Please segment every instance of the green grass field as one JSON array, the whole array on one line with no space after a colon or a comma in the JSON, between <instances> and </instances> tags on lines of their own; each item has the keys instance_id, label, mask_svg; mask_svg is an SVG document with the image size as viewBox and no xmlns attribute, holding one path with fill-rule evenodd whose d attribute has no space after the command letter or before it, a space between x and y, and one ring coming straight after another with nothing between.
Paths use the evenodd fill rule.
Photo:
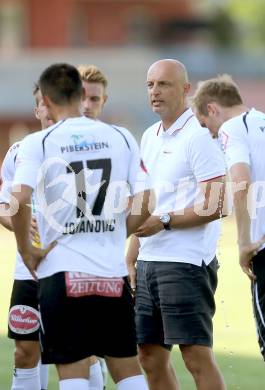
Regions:
<instances>
[{"instance_id":1,"label":"green grass field","mask_svg":"<svg viewBox=\"0 0 265 390\"><path fill-rule=\"evenodd\" d=\"M231 218L227 218L223 223L222 236L218 248L218 256L221 266L219 273L219 284L216 296L217 310L215 317L214 349L216 357L224 376L229 390L265 390L265 367L257 346L255 327L252 315L249 281L239 268L237 258L235 224ZM0 271L0 390L8 390L10 386L12 373L12 365L13 343L5 337L6 329L7 315L14 263L15 247L13 235L0 228L0 246L1 250ZM195 388L191 378L184 367L177 347L175 347L172 358L183 390L191 390ZM50 368L50 375L49 390L58 389L56 373L53 367ZM114 390L114 386L110 379L107 389Z\"/></svg>"}]
</instances>

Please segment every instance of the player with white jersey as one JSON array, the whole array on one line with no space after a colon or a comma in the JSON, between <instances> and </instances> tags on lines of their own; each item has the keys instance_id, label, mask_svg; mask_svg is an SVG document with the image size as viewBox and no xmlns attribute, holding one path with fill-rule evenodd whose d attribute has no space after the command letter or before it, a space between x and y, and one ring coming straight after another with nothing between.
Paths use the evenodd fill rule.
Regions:
<instances>
[{"instance_id":1,"label":"player with white jersey","mask_svg":"<svg viewBox=\"0 0 265 390\"><path fill-rule=\"evenodd\" d=\"M54 64L43 72L38 82L50 116L58 123L54 126L25 138L19 152L14 184L21 185L21 191L12 193L19 203L19 210L12 220L19 250L25 263L34 276L37 270L40 286L41 336L43 362L56 364L60 380L60 390L87 390L89 383L87 379L88 357L92 355L104 356L113 379L119 390L148 389L136 358L136 347L133 303L126 277L127 271L124 259L125 240L127 235L134 231L149 215L147 199L150 192L142 191L136 195L134 205L135 215L130 214L126 220L126 197L129 185L132 194L137 193L136 180L139 164L138 144L126 129L118 130L106 124L80 116L79 107L82 94L82 83L76 68L67 64ZM29 241L29 231L30 211L27 205L33 189L36 189L36 207L40 216L38 220L41 242L52 251L47 254L33 248ZM143 199L142 205L135 209L138 199ZM139 189L145 185L141 181Z\"/></svg>"},{"instance_id":2,"label":"player with white jersey","mask_svg":"<svg viewBox=\"0 0 265 390\"><path fill-rule=\"evenodd\" d=\"M15 341L16 346L14 363L15 367L13 379L12 389L15 389L17 385L22 386L23 382L23 389L31 390L33 388L45 390L48 386L48 365L40 364L37 368L37 363L40 357L39 336L38 289L38 285L26 267L18 251L16 257L14 277L14 282L10 306L8 324L8 336ZM13 212L9 207L11 190L16 168L16 159L20 142L15 142L9 149L3 161L1 172L2 185L0 195L0 202L2 206L7 205L2 210L2 215L0 217L0 223L8 229L13 230L9 215ZM40 120L41 125L43 129L49 127L54 122L49 118L46 107L43 102L42 96L38 85L35 83L33 94L35 98L36 106L34 110L36 118ZM90 369L91 390L102 390L103 386L102 381L102 374L94 363ZM33 216L31 225L32 231L31 233L34 240L34 245L40 245L36 222L36 218L33 207ZM34 203L34 193L31 201ZM39 368L39 375L35 374Z\"/></svg>"},{"instance_id":3,"label":"player with white jersey","mask_svg":"<svg viewBox=\"0 0 265 390\"><path fill-rule=\"evenodd\" d=\"M48 369L47 365L38 365L40 357L39 334L38 290L38 284L34 279L26 267L19 253L17 251L16 258L13 287L12 291L8 321L8 337L15 340L14 366L15 366L13 377L12 390L21 389L19 390L47 389L48 383ZM0 202L6 205L6 215L13 212L9 206L13 179L15 174L17 153L18 153L20 143L16 142L9 149L4 159L1 169L2 186L0 196ZM36 102L35 113L36 118L40 120L42 128L47 127L53 123L49 118L46 108L43 102L39 88L35 85L33 93ZM4 226L12 230L11 220L6 216L6 223Z\"/></svg>"},{"instance_id":4,"label":"player with white jersey","mask_svg":"<svg viewBox=\"0 0 265 390\"><path fill-rule=\"evenodd\" d=\"M265 213L264 196L265 162L263 157L265 146L265 113L244 106L238 87L229 75L223 75L200 83L193 98L193 104L199 121L210 130L214 137L219 135L225 155L232 182L233 197L237 224L239 256L242 269L252 281L253 303L260 348L264 359L265 357L265 280L264 266L265 252Z\"/></svg>"},{"instance_id":5,"label":"player with white jersey","mask_svg":"<svg viewBox=\"0 0 265 390\"><path fill-rule=\"evenodd\" d=\"M104 105L108 98L106 89L107 89L108 82L105 76L100 69L96 66L92 64L86 65L79 65L77 68L80 74L84 91L84 93L81 106L83 115L89 118L97 120L100 116L102 112ZM107 384L108 372L105 361L104 359L93 356L90 358L90 389L99 388L100 384L105 390ZM94 375L93 379L91 376L94 373L98 373L98 375ZM101 384L103 380L103 386ZM102 373L100 376L100 372Z\"/></svg>"},{"instance_id":6,"label":"player with white jersey","mask_svg":"<svg viewBox=\"0 0 265 390\"><path fill-rule=\"evenodd\" d=\"M8 204L9 204L10 192L12 185L12 181L14 176L15 168L15 160L19 145L18 141L11 146L6 154L1 166L0 183L1 181L0 202L0 224L12 232L12 226L10 216L10 212Z\"/></svg>"}]
</instances>

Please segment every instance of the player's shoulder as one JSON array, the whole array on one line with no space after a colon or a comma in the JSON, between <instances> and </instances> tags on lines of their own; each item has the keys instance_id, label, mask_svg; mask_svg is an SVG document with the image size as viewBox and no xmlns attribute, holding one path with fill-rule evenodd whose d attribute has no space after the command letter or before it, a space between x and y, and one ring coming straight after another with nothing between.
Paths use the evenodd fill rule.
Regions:
<instances>
[{"instance_id":1,"label":"player's shoulder","mask_svg":"<svg viewBox=\"0 0 265 390\"><path fill-rule=\"evenodd\" d=\"M17 158L17 154L19 149L20 142L16 142L10 146L4 158L1 169L2 173L7 171L11 172L14 170L16 158Z\"/></svg>"},{"instance_id":2,"label":"player's shoulder","mask_svg":"<svg viewBox=\"0 0 265 390\"><path fill-rule=\"evenodd\" d=\"M13 143L9 148L8 152L10 153L14 153L17 152L18 148L19 148L21 141L16 141L18 142Z\"/></svg>"},{"instance_id":3,"label":"player's shoulder","mask_svg":"<svg viewBox=\"0 0 265 390\"><path fill-rule=\"evenodd\" d=\"M58 127L64 122L62 121L60 121L44 129L40 129L33 132L27 135L23 140L21 144L21 146L27 143L28 144L32 143L31 142L35 144L41 142Z\"/></svg>"},{"instance_id":4,"label":"player's shoulder","mask_svg":"<svg viewBox=\"0 0 265 390\"><path fill-rule=\"evenodd\" d=\"M160 121L156 122L147 128L145 130L142 135L141 142L141 147L142 149L146 147L151 144L152 145L154 139L156 139L159 133L160 130L161 132L162 123L163 122Z\"/></svg>"},{"instance_id":5,"label":"player's shoulder","mask_svg":"<svg viewBox=\"0 0 265 390\"><path fill-rule=\"evenodd\" d=\"M146 128L142 136L142 138L147 138L149 136L156 136L162 126L162 122L160 121L158 121L156 122L150 126Z\"/></svg>"},{"instance_id":6,"label":"player's shoulder","mask_svg":"<svg viewBox=\"0 0 265 390\"><path fill-rule=\"evenodd\" d=\"M11 145L8 150L5 157L7 159L14 159L17 154L21 141L17 142L16 142Z\"/></svg>"},{"instance_id":7,"label":"player's shoulder","mask_svg":"<svg viewBox=\"0 0 265 390\"><path fill-rule=\"evenodd\" d=\"M125 128L126 127L119 126L115 124L108 124L109 128L110 126L114 132L118 135L123 138L123 140L129 149L133 148L136 144L137 146L137 142L134 136L129 129Z\"/></svg>"},{"instance_id":8,"label":"player's shoulder","mask_svg":"<svg viewBox=\"0 0 265 390\"><path fill-rule=\"evenodd\" d=\"M265 113L254 108L251 108L250 110L242 112L241 114L233 117L228 120L222 124L221 129L229 132L238 129L242 129L247 132L248 132L248 125L250 121L253 124L258 123L265 120Z\"/></svg>"},{"instance_id":9,"label":"player's shoulder","mask_svg":"<svg viewBox=\"0 0 265 390\"><path fill-rule=\"evenodd\" d=\"M263 122L264 127L265 125L265 113L261 111L254 109L256 108L251 108L246 114L246 125L248 120L252 122L253 122L254 126L256 122L258 125L261 122Z\"/></svg>"},{"instance_id":10,"label":"player's shoulder","mask_svg":"<svg viewBox=\"0 0 265 390\"><path fill-rule=\"evenodd\" d=\"M19 155L26 147L30 148L34 148L37 145L39 141L42 137L42 134L46 134L45 130L39 130L41 131L34 132L29 134L21 141L19 151Z\"/></svg>"},{"instance_id":11,"label":"player's shoulder","mask_svg":"<svg viewBox=\"0 0 265 390\"><path fill-rule=\"evenodd\" d=\"M104 123L109 126L114 130L112 131L119 132L125 135L132 136L131 132L126 128L115 124L109 123L111 124Z\"/></svg>"},{"instance_id":12,"label":"player's shoulder","mask_svg":"<svg viewBox=\"0 0 265 390\"><path fill-rule=\"evenodd\" d=\"M204 127L202 127L199 121L195 115L193 115L185 127L182 132L182 134L187 144L192 143L203 142L201 143L208 142L212 143L212 137L208 128Z\"/></svg>"},{"instance_id":13,"label":"player's shoulder","mask_svg":"<svg viewBox=\"0 0 265 390\"><path fill-rule=\"evenodd\" d=\"M9 169L14 166L19 149L19 148L21 141L20 142L16 142L9 147L8 151L7 151L2 164L2 170Z\"/></svg>"},{"instance_id":14,"label":"player's shoulder","mask_svg":"<svg viewBox=\"0 0 265 390\"><path fill-rule=\"evenodd\" d=\"M249 113L250 112L246 111L238 115L233 117L224 122L221 126L219 130L220 134L224 133L228 135L231 134L231 136L234 132L234 134L238 133L247 134L248 128Z\"/></svg>"}]
</instances>

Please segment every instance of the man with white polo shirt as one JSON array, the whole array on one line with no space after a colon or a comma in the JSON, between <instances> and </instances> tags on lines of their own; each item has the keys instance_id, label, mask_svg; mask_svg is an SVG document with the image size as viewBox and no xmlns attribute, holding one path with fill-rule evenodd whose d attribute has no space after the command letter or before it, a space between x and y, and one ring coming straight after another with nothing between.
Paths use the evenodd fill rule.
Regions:
<instances>
[{"instance_id":1,"label":"man with white polo shirt","mask_svg":"<svg viewBox=\"0 0 265 390\"><path fill-rule=\"evenodd\" d=\"M157 202L155 211L139 229L131 241L127 256L127 263L133 288L136 280L136 322L140 361L147 375L150 390L174 390L179 389L178 381L170 361L170 351L173 344L178 344L186 366L193 376L197 389L204 390L224 390L225 386L212 352L212 320L215 310L214 294L217 284L217 272L218 264L215 256L219 230L219 219L222 214L225 170L222 154L213 141L207 130L202 128L187 103L187 95L190 89L186 70L183 64L175 60L159 60L150 66L147 76L147 84L149 99L153 110L162 119L146 130L141 141L141 154L143 165L148 172L156 195ZM135 276L135 265L137 256L137 268Z\"/></svg>"},{"instance_id":2,"label":"man with white polo shirt","mask_svg":"<svg viewBox=\"0 0 265 390\"><path fill-rule=\"evenodd\" d=\"M193 98L193 103L196 114L202 125L209 128L214 137L219 136L221 141L232 182L233 198L237 224L239 257L240 265L242 269L252 281L252 288L254 312L257 326L259 344L263 358L265 358L265 275L264 271L265 245L265 217L264 194L265 168L264 154L265 146L265 114L254 109L250 109L244 105L239 89L231 77L226 74L219 77L200 82Z\"/></svg>"},{"instance_id":3,"label":"man with white polo shirt","mask_svg":"<svg viewBox=\"0 0 265 390\"><path fill-rule=\"evenodd\" d=\"M149 192L145 190L145 178L141 178L142 182L136 182L139 160L137 143L127 130L118 131L107 124L80 116L79 108L82 95L82 83L76 67L66 64L54 64L44 70L39 81L41 92L51 118L56 121L56 125L26 137L20 147L14 183L21 186L21 191L12 193L19 203L19 210L12 220L19 250L24 262L34 277L38 274L40 289L42 361L56 364L60 382L60 390L87 390L89 383L87 379L89 355L104 356L113 379L119 390L148 389L136 358L136 350L133 301L126 279L127 272L124 260L125 235L135 231L150 214L148 210ZM31 246L29 238L30 211L27 206L34 187L37 198L38 221L41 241L44 247L55 242L56 246L43 259L43 252ZM131 214L126 218L126 200L129 187L134 197Z\"/></svg>"}]
</instances>

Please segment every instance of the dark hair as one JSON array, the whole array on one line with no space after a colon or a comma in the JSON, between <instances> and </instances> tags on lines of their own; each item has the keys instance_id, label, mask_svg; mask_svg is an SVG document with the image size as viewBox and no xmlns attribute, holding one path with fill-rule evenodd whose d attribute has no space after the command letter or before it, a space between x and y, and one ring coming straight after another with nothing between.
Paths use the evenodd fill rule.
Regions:
<instances>
[{"instance_id":1,"label":"dark hair","mask_svg":"<svg viewBox=\"0 0 265 390\"><path fill-rule=\"evenodd\" d=\"M44 70L39 79L38 84L43 95L48 96L53 103L59 105L63 105L68 104L75 100L80 100L82 95L82 84L80 76L78 70L73 66L69 64L65 63L57 63L50 66Z\"/></svg>"},{"instance_id":2,"label":"dark hair","mask_svg":"<svg viewBox=\"0 0 265 390\"><path fill-rule=\"evenodd\" d=\"M37 107L38 106L39 100L38 93L40 90L40 88L38 83L34 83L33 90L33 95L35 99L35 103Z\"/></svg>"},{"instance_id":3,"label":"dark hair","mask_svg":"<svg viewBox=\"0 0 265 390\"><path fill-rule=\"evenodd\" d=\"M34 83L33 90L33 96L35 96L37 94L40 89L39 85L37 84L39 83Z\"/></svg>"}]
</instances>

